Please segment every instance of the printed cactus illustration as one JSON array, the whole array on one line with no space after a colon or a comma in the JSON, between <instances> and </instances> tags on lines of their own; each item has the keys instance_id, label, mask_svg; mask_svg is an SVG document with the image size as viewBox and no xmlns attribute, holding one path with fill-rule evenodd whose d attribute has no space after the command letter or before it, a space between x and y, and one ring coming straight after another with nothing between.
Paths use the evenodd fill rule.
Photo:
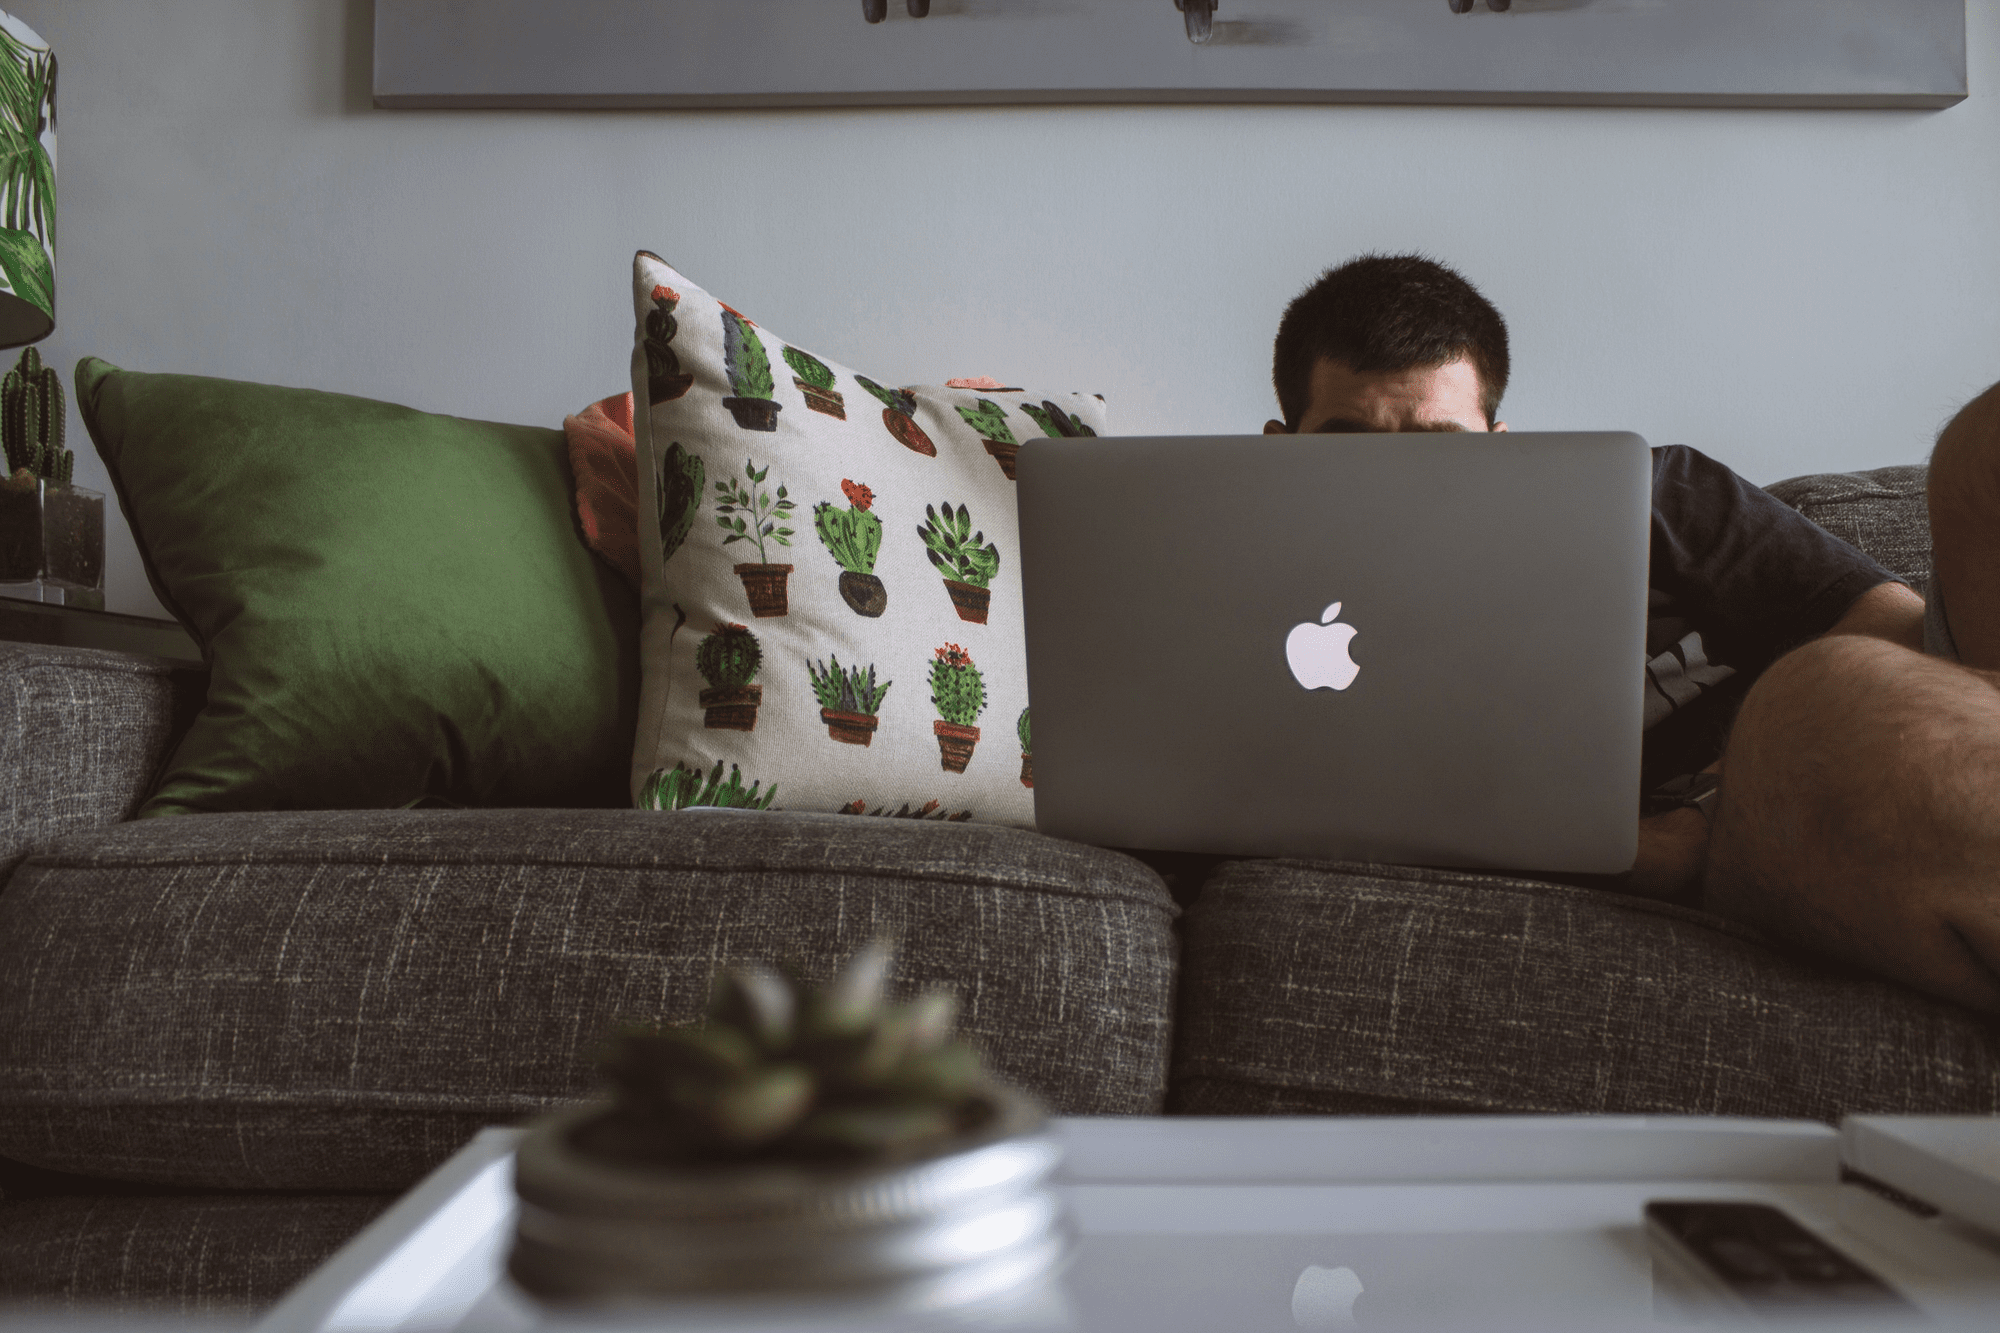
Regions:
<instances>
[{"instance_id":1,"label":"printed cactus illustration","mask_svg":"<svg viewBox=\"0 0 2000 1333\"><path fill-rule=\"evenodd\" d=\"M1019 405L1021 411L1030 417L1046 436L1059 438L1094 437L1096 433L1077 416L1068 413L1053 401L1045 400L1039 405L1024 402Z\"/></svg>"},{"instance_id":2,"label":"printed cactus illustration","mask_svg":"<svg viewBox=\"0 0 2000 1333\"><path fill-rule=\"evenodd\" d=\"M832 740L868 746L877 725L880 706L893 682L876 683L874 667L843 669L835 656L827 664L808 660L808 670L815 693L821 705L821 719L828 727Z\"/></svg>"},{"instance_id":3,"label":"printed cactus illustration","mask_svg":"<svg viewBox=\"0 0 2000 1333\"><path fill-rule=\"evenodd\" d=\"M931 563L941 571L945 587L961 620L980 624L987 623L991 595L989 585L1001 565L997 545L986 542L982 532L973 532L967 506L954 507L948 502L942 506L942 514L933 506L926 506L927 523L917 529Z\"/></svg>"},{"instance_id":4,"label":"printed cactus illustration","mask_svg":"<svg viewBox=\"0 0 2000 1333\"><path fill-rule=\"evenodd\" d=\"M705 485L705 466L701 458L686 451L679 442L673 442L659 461L656 492L662 564L671 559L684 543L697 515Z\"/></svg>"},{"instance_id":5,"label":"printed cactus illustration","mask_svg":"<svg viewBox=\"0 0 2000 1333\"><path fill-rule=\"evenodd\" d=\"M891 1005L885 992L893 954L880 939L859 950L824 990L810 990L790 976L759 965L737 965L718 975L704 1021L666 1030L630 1027L612 1035L599 1068L616 1092L612 1109L576 1132L577 1147L610 1163L712 1169L783 1164L790 1168L877 1169L930 1156L994 1121L998 1094L975 1049L953 1034L959 1007L950 990L929 988L904 1005Z\"/></svg>"},{"instance_id":6,"label":"printed cactus illustration","mask_svg":"<svg viewBox=\"0 0 2000 1333\"><path fill-rule=\"evenodd\" d=\"M1023 786L1033 789L1031 729L1029 708L1024 707L1017 721L1017 731L1022 751L1021 781Z\"/></svg>"},{"instance_id":7,"label":"printed cactus illustration","mask_svg":"<svg viewBox=\"0 0 2000 1333\"><path fill-rule=\"evenodd\" d=\"M705 726L709 728L754 731L763 687L753 683L762 663L761 648L755 636L744 625L718 622L715 631L701 640L696 651L696 668L709 686L699 693L698 701L705 711Z\"/></svg>"},{"instance_id":8,"label":"printed cactus illustration","mask_svg":"<svg viewBox=\"0 0 2000 1333\"><path fill-rule=\"evenodd\" d=\"M804 396L809 409L845 421L844 397L833 388L835 377L831 369L811 354L787 345L782 348L782 356L794 373L794 383Z\"/></svg>"},{"instance_id":9,"label":"printed cactus illustration","mask_svg":"<svg viewBox=\"0 0 2000 1333\"><path fill-rule=\"evenodd\" d=\"M775 382L767 355L753 323L725 305L721 314L724 331L725 368L734 396L721 400L741 428L772 433L776 429L776 416L782 406L773 400Z\"/></svg>"},{"instance_id":10,"label":"printed cactus illustration","mask_svg":"<svg viewBox=\"0 0 2000 1333\"><path fill-rule=\"evenodd\" d=\"M26 347L15 367L0 380L0 441L4 441L8 470L16 488L32 490L37 479L55 485L70 485L74 464L74 453L64 447L66 428L66 408L63 387L55 369L44 365L35 346Z\"/></svg>"},{"instance_id":11,"label":"printed cactus illustration","mask_svg":"<svg viewBox=\"0 0 2000 1333\"><path fill-rule=\"evenodd\" d=\"M936 447L915 421L916 397L912 391L905 389L887 389L864 376L855 375L856 383L885 404L882 415L885 427L897 441L913 451L929 457L936 457Z\"/></svg>"},{"instance_id":12,"label":"printed cactus illustration","mask_svg":"<svg viewBox=\"0 0 2000 1333\"><path fill-rule=\"evenodd\" d=\"M955 410L980 436L987 452L993 456L1007 478L1011 480L1015 478L1019 444L1006 423L1004 409L990 399L980 398L975 410L959 406Z\"/></svg>"},{"instance_id":13,"label":"printed cactus illustration","mask_svg":"<svg viewBox=\"0 0 2000 1333\"><path fill-rule=\"evenodd\" d=\"M753 781L747 789L742 785L739 765L730 764L727 781L723 777L723 761L718 760L705 779L699 769L682 764L653 771L642 786L638 804L643 809L670 811L702 806L761 810L770 809L778 790L776 783L759 796L760 781Z\"/></svg>"},{"instance_id":14,"label":"printed cactus illustration","mask_svg":"<svg viewBox=\"0 0 2000 1333\"><path fill-rule=\"evenodd\" d=\"M984 680L969 654L959 644L947 643L935 650L930 672L931 700L940 716L933 725L940 747L942 768L948 772L963 773L969 763L981 731L974 723L986 705Z\"/></svg>"},{"instance_id":15,"label":"printed cactus illustration","mask_svg":"<svg viewBox=\"0 0 2000 1333\"><path fill-rule=\"evenodd\" d=\"M897 810L891 811L885 806L879 806L872 810L868 809L865 801L857 799L840 808L837 813L849 815L909 819L936 822L965 822L972 819L974 813L969 809L956 812L948 812L941 808L941 802L933 798L916 807L906 802Z\"/></svg>"},{"instance_id":16,"label":"printed cactus illustration","mask_svg":"<svg viewBox=\"0 0 2000 1333\"><path fill-rule=\"evenodd\" d=\"M783 616L788 613L787 577L793 565L770 563L767 543L788 547L795 530L783 525L796 505L788 497L786 487L780 483L774 496L761 487L771 469L756 469L753 460L746 460L745 473L749 486L729 477L715 482L717 523L725 532L723 546L739 541L755 541L759 561L734 566L743 583L755 617Z\"/></svg>"},{"instance_id":17,"label":"printed cactus illustration","mask_svg":"<svg viewBox=\"0 0 2000 1333\"><path fill-rule=\"evenodd\" d=\"M842 597L860 616L879 617L887 606L886 588L873 571L882 540L883 524L871 510L875 496L868 486L843 478L842 490L850 505L844 511L825 501L814 505L814 526L823 544L843 570L838 583Z\"/></svg>"},{"instance_id":18,"label":"printed cactus illustration","mask_svg":"<svg viewBox=\"0 0 2000 1333\"><path fill-rule=\"evenodd\" d=\"M679 329L674 313L680 300L680 295L665 285L655 285L649 295L654 307L645 317L643 343L648 372L648 403L653 406L685 396L692 384L694 375L683 372L671 344Z\"/></svg>"}]
</instances>

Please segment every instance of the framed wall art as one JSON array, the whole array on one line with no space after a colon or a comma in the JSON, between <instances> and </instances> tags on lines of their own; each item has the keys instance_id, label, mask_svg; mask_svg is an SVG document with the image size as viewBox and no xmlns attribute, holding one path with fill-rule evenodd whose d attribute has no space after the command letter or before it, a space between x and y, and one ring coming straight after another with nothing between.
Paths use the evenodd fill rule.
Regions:
<instances>
[{"instance_id":1,"label":"framed wall art","mask_svg":"<svg viewBox=\"0 0 2000 1333\"><path fill-rule=\"evenodd\" d=\"M779 107L1037 103L1322 102L1941 108L1966 97L1965 0L375 0L374 100L381 107Z\"/></svg>"}]
</instances>

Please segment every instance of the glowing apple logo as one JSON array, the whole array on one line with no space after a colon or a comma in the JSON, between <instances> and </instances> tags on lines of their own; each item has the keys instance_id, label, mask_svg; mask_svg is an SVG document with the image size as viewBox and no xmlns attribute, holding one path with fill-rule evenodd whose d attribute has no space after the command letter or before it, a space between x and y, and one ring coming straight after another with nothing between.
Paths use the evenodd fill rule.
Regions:
<instances>
[{"instance_id":1,"label":"glowing apple logo","mask_svg":"<svg viewBox=\"0 0 2000 1333\"><path fill-rule=\"evenodd\" d=\"M1313 1265L1302 1270L1296 1282L1291 1305L1295 1325L1309 1329L1354 1329L1359 1327L1354 1312L1355 1301L1363 1292L1363 1286L1357 1274L1349 1267L1329 1268Z\"/></svg>"},{"instance_id":2,"label":"glowing apple logo","mask_svg":"<svg viewBox=\"0 0 2000 1333\"><path fill-rule=\"evenodd\" d=\"M1337 601L1327 608L1319 623L1301 623L1292 628L1286 640L1286 657L1292 674L1303 687L1309 690L1324 688L1340 691L1349 687L1357 677L1360 668L1349 655L1349 645L1358 632L1353 626L1336 622L1343 604Z\"/></svg>"}]
</instances>

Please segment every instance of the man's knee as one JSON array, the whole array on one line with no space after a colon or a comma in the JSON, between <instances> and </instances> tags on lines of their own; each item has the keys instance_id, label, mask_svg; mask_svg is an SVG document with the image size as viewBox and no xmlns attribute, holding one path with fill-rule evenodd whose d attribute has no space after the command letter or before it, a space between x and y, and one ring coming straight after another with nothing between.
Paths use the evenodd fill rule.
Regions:
<instances>
[{"instance_id":1,"label":"man's knee","mask_svg":"<svg viewBox=\"0 0 2000 1333\"><path fill-rule=\"evenodd\" d=\"M1966 514L1970 516L2000 519L2000 384L1995 384L1963 407L1940 434L1929 463L1928 500L1933 517Z\"/></svg>"},{"instance_id":2,"label":"man's knee","mask_svg":"<svg viewBox=\"0 0 2000 1333\"><path fill-rule=\"evenodd\" d=\"M1846 637L1811 643L1773 666L1747 696L1729 745L1704 891L1710 909L1974 1007L2000 1010L2000 692L1990 677L1874 639Z\"/></svg>"}]
</instances>

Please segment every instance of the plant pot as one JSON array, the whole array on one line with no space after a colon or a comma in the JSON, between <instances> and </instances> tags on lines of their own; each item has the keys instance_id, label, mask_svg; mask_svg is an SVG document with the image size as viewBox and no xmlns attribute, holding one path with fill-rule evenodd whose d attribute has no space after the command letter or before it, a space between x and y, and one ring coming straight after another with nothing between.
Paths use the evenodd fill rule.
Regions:
<instances>
[{"instance_id":1,"label":"plant pot","mask_svg":"<svg viewBox=\"0 0 2000 1333\"><path fill-rule=\"evenodd\" d=\"M1030 752L1023 751L1020 778L1021 784L1025 787L1032 789L1034 786L1032 764L1032 756Z\"/></svg>"},{"instance_id":2,"label":"plant pot","mask_svg":"<svg viewBox=\"0 0 2000 1333\"><path fill-rule=\"evenodd\" d=\"M570 1108L535 1122L518 1147L513 1175L520 1204L507 1272L523 1289L547 1302L582 1303L839 1294L894 1309L934 1310L999 1296L1048 1275L1068 1251L1074 1231L1049 1183L1063 1151L1038 1106L1019 1092L994 1086L991 1117L940 1152L915 1161L883 1166L747 1165L673 1165L617 1161L589 1151L592 1129L604 1124L609 1109L603 1102Z\"/></svg>"},{"instance_id":3,"label":"plant pot","mask_svg":"<svg viewBox=\"0 0 2000 1333\"><path fill-rule=\"evenodd\" d=\"M886 589L879 577L869 573L843 571L839 579L839 589L843 598L855 612L865 617L874 618L882 615L887 603Z\"/></svg>"},{"instance_id":4,"label":"plant pot","mask_svg":"<svg viewBox=\"0 0 2000 1333\"><path fill-rule=\"evenodd\" d=\"M937 451L934 444L912 418L893 408L885 407L882 413L884 423L892 437L909 449L929 457L936 457Z\"/></svg>"},{"instance_id":5,"label":"plant pot","mask_svg":"<svg viewBox=\"0 0 2000 1333\"><path fill-rule=\"evenodd\" d=\"M102 608L104 561L104 496L99 492L71 485L59 485L36 477L28 487L13 479L0 479L0 584L27 585L26 593L31 599Z\"/></svg>"},{"instance_id":6,"label":"plant pot","mask_svg":"<svg viewBox=\"0 0 2000 1333\"><path fill-rule=\"evenodd\" d=\"M820 715L822 720L828 727L831 738L836 741L866 747L871 744L873 735L878 725L878 716L822 708Z\"/></svg>"},{"instance_id":7,"label":"plant pot","mask_svg":"<svg viewBox=\"0 0 2000 1333\"><path fill-rule=\"evenodd\" d=\"M995 458L1006 478L1013 481L1016 477L1016 463L1020 445L1016 442L1002 442L982 437L982 441L987 452Z\"/></svg>"},{"instance_id":8,"label":"plant pot","mask_svg":"<svg viewBox=\"0 0 2000 1333\"><path fill-rule=\"evenodd\" d=\"M979 624L987 623L991 595L989 589L950 579L943 579L944 583L955 609L961 620Z\"/></svg>"},{"instance_id":9,"label":"plant pot","mask_svg":"<svg viewBox=\"0 0 2000 1333\"><path fill-rule=\"evenodd\" d=\"M765 398L726 397L720 401L731 413L739 427L748 430L766 432L775 432L777 415L782 406L774 400Z\"/></svg>"},{"instance_id":10,"label":"plant pot","mask_svg":"<svg viewBox=\"0 0 2000 1333\"><path fill-rule=\"evenodd\" d=\"M748 686L707 688L699 692L698 702L705 711L705 727L712 729L729 729L749 732L755 730L757 711L761 700L762 686L753 684Z\"/></svg>"},{"instance_id":11,"label":"plant pot","mask_svg":"<svg viewBox=\"0 0 2000 1333\"><path fill-rule=\"evenodd\" d=\"M648 405L656 405L677 399L685 395L692 385L694 378L692 374L683 373L648 377Z\"/></svg>"},{"instance_id":12,"label":"plant pot","mask_svg":"<svg viewBox=\"0 0 2000 1333\"><path fill-rule=\"evenodd\" d=\"M794 383L804 396L808 409L842 420L846 419L843 396L837 390L823 389L794 376Z\"/></svg>"},{"instance_id":13,"label":"plant pot","mask_svg":"<svg viewBox=\"0 0 2000 1333\"><path fill-rule=\"evenodd\" d=\"M772 564L746 563L734 565L734 570L742 582L754 616L761 618L784 616L788 614L787 577L794 567L790 564Z\"/></svg>"},{"instance_id":14,"label":"plant pot","mask_svg":"<svg viewBox=\"0 0 2000 1333\"><path fill-rule=\"evenodd\" d=\"M934 731L937 737L941 754L941 766L946 771L963 774L971 759L981 731L978 727L959 725L941 719L934 722Z\"/></svg>"}]
</instances>

